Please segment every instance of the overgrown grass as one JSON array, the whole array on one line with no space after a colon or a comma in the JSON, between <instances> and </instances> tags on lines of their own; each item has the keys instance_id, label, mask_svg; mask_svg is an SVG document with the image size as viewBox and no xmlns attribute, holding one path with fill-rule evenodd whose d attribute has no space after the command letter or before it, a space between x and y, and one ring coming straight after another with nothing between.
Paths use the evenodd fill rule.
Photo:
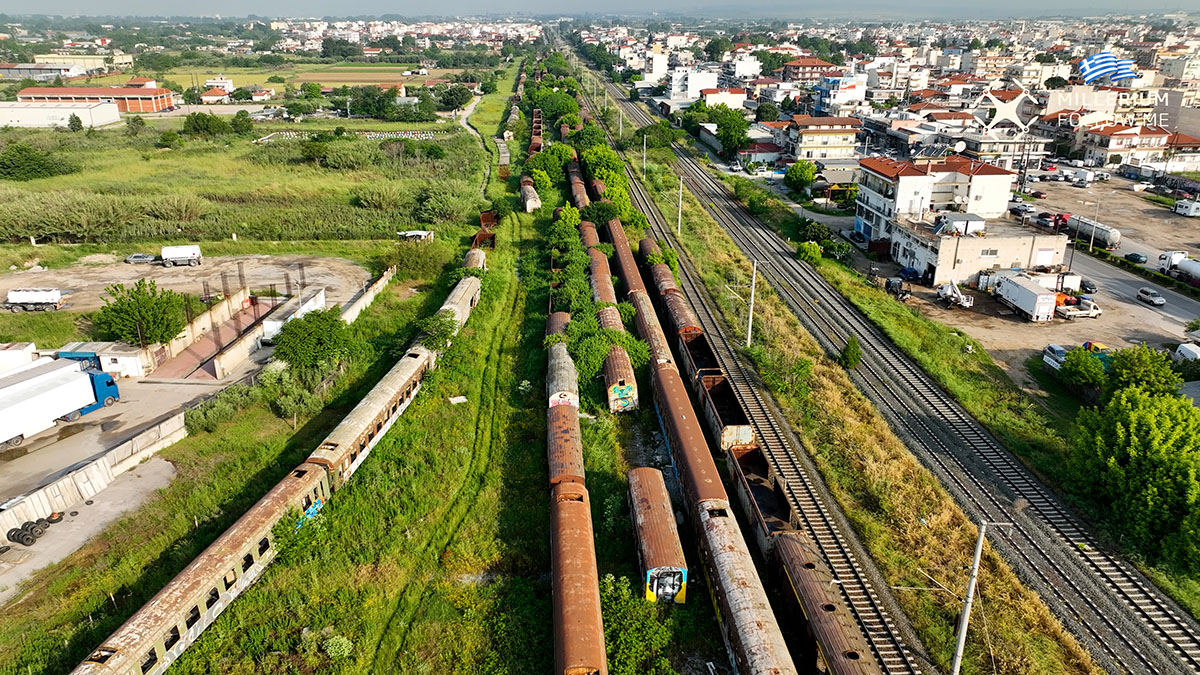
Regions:
<instances>
[{"instance_id":1,"label":"overgrown grass","mask_svg":"<svg viewBox=\"0 0 1200 675\"><path fill-rule=\"evenodd\" d=\"M64 311L12 314L7 312L0 313L0 343L9 342L35 342L39 349L51 349L60 347L68 342L89 340L91 334L90 314Z\"/></svg>"},{"instance_id":2,"label":"overgrown grass","mask_svg":"<svg viewBox=\"0 0 1200 675\"><path fill-rule=\"evenodd\" d=\"M891 431L886 422L854 386L842 368L831 361L771 289L760 284L756 301L755 329L758 363L776 398L890 586L922 588L930 585L925 572L953 589L963 589L977 531L932 474L923 467ZM965 670L970 672L992 671L992 657L999 672L1097 672L1093 662L1032 592L1025 588L998 555L988 547L980 580L981 608L987 620L988 634L978 628L969 634ZM726 285L749 283L750 263L689 192L684 193L683 244L737 342L745 324L745 308L724 291ZM959 601L949 594L922 590L897 590L897 599L938 668L948 669L953 652ZM665 214L674 210L676 193L667 167L661 166L648 173L667 180L650 180L656 202ZM789 384L808 361L812 376L798 385Z\"/></svg>"},{"instance_id":3,"label":"overgrown grass","mask_svg":"<svg viewBox=\"0 0 1200 675\"><path fill-rule=\"evenodd\" d=\"M1174 207L1177 201L1177 198L1164 195L1150 194L1141 191L1138 195L1145 200L1154 204L1168 208Z\"/></svg>"}]
</instances>

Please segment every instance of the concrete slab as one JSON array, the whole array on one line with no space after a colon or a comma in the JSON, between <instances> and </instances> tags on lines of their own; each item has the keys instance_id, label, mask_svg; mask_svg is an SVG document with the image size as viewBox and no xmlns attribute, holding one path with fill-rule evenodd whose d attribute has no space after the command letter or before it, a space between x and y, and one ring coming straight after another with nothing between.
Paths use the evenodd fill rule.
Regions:
<instances>
[{"instance_id":1,"label":"concrete slab","mask_svg":"<svg viewBox=\"0 0 1200 675\"><path fill-rule=\"evenodd\" d=\"M61 560L75 551L125 513L140 506L158 490L166 487L175 475L175 467L163 459L154 457L128 472L119 476L99 495L88 503L72 505L63 521L50 527L46 534L30 548L12 544L12 549L0 556L0 603L4 603L19 593L21 583L38 570Z\"/></svg>"},{"instance_id":2,"label":"concrete slab","mask_svg":"<svg viewBox=\"0 0 1200 675\"><path fill-rule=\"evenodd\" d=\"M215 327L182 352L158 367L151 375L156 379L190 378L215 380L215 376L211 368L206 372L201 368L204 363L239 336L256 321L270 311L275 306L264 304L253 304L248 308L240 311L225 322Z\"/></svg>"}]
</instances>

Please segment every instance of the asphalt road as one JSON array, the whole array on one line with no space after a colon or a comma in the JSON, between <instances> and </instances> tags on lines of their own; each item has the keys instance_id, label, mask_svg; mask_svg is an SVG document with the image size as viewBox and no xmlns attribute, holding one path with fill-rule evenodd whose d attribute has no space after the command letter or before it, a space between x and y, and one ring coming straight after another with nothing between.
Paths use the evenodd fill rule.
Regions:
<instances>
[{"instance_id":1,"label":"asphalt road","mask_svg":"<svg viewBox=\"0 0 1200 675\"><path fill-rule=\"evenodd\" d=\"M1146 316L1148 323L1165 323L1167 328L1182 339L1185 323L1200 316L1200 302L1171 290L1166 289L1121 268L1088 256L1085 249L1076 253L1072 262L1070 250L1067 255L1073 270L1096 283L1099 291L1096 295L1101 307L1106 307L1105 300L1114 300L1130 303ZM1148 286L1156 289L1168 300L1166 305L1154 307L1136 300L1137 289ZM1126 240L1122 245L1122 252L1137 251L1150 255L1151 251ZM1150 260L1157 258L1156 251Z\"/></svg>"}]
</instances>

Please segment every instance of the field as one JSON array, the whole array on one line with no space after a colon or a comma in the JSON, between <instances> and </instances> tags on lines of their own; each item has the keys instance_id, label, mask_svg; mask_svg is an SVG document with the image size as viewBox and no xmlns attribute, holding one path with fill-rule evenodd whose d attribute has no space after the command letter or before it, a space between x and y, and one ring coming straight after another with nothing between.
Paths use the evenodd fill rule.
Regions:
<instances>
[{"instance_id":1,"label":"field","mask_svg":"<svg viewBox=\"0 0 1200 675\"><path fill-rule=\"evenodd\" d=\"M831 361L771 289L760 284L756 301L755 346L747 352L791 423L889 585L900 588L895 596L924 645L924 652L938 668L948 669L953 651L958 602L948 594L926 590L929 575L951 588L964 588L976 529L935 479L902 444L871 404L858 392L841 367ZM973 631L969 636L965 668L977 672L996 670L1008 673L1041 672L1096 672L1090 658L1061 626L1036 595L1024 587L1000 557L988 548L980 581L982 604L990 634ZM745 308L724 291L727 285L747 284L750 276L750 262L686 189L682 240L687 253L731 329L734 342L744 338ZM675 210L676 184L669 151L654 151L646 182L663 214Z\"/></svg>"},{"instance_id":2,"label":"field","mask_svg":"<svg viewBox=\"0 0 1200 675\"><path fill-rule=\"evenodd\" d=\"M421 83L434 79L448 79L463 70L459 69L428 69L428 75L413 75L405 77L402 72L419 68L416 64L361 63L313 64L296 63L277 67L245 68L234 68L188 67L172 69L162 74L142 73L150 77L158 76L186 87L192 86L193 82L202 87L206 79L223 76L231 79L236 87L259 86L276 89L279 94L284 84L268 82L268 78L275 76L285 78L285 83L295 86L305 82L317 82L327 86L378 84ZM92 86L102 86L124 84L137 73L124 73L117 75L91 78L87 83Z\"/></svg>"}]
</instances>

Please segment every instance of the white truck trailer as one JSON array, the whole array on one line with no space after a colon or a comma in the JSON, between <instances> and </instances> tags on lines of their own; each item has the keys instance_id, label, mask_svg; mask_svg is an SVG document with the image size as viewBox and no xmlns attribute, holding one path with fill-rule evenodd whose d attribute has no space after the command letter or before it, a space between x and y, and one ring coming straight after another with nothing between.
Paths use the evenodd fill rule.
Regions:
<instances>
[{"instance_id":1,"label":"white truck trailer","mask_svg":"<svg viewBox=\"0 0 1200 675\"><path fill-rule=\"evenodd\" d=\"M160 257L162 266L169 268L176 265L199 266L202 262L202 255L199 246L195 245L184 245L180 246L165 246L161 248Z\"/></svg>"},{"instance_id":2,"label":"white truck trailer","mask_svg":"<svg viewBox=\"0 0 1200 675\"><path fill-rule=\"evenodd\" d=\"M1158 261L1158 271L1184 281L1200 281L1200 261L1189 257L1187 251L1168 251L1160 254Z\"/></svg>"},{"instance_id":3,"label":"white truck trailer","mask_svg":"<svg viewBox=\"0 0 1200 675\"><path fill-rule=\"evenodd\" d=\"M55 311L62 306L62 295L60 289L46 288L24 288L9 290L6 297L3 307L14 313L29 311Z\"/></svg>"},{"instance_id":4,"label":"white truck trailer","mask_svg":"<svg viewBox=\"0 0 1200 675\"><path fill-rule=\"evenodd\" d=\"M1172 212L1189 217L1195 217L1200 216L1200 200L1178 200L1172 208Z\"/></svg>"},{"instance_id":5,"label":"white truck trailer","mask_svg":"<svg viewBox=\"0 0 1200 675\"><path fill-rule=\"evenodd\" d=\"M995 288L996 297L1003 303L1009 306L1033 322L1046 322L1052 320L1055 314L1057 294L1041 286L1028 276L1023 274L1002 278L998 281Z\"/></svg>"},{"instance_id":6,"label":"white truck trailer","mask_svg":"<svg viewBox=\"0 0 1200 675\"><path fill-rule=\"evenodd\" d=\"M0 379L0 447L6 448L19 446L29 437L53 427L57 421L73 422L85 414L114 404L119 398L118 389L111 375L97 371L85 369L86 363L76 360L43 358Z\"/></svg>"}]
</instances>

